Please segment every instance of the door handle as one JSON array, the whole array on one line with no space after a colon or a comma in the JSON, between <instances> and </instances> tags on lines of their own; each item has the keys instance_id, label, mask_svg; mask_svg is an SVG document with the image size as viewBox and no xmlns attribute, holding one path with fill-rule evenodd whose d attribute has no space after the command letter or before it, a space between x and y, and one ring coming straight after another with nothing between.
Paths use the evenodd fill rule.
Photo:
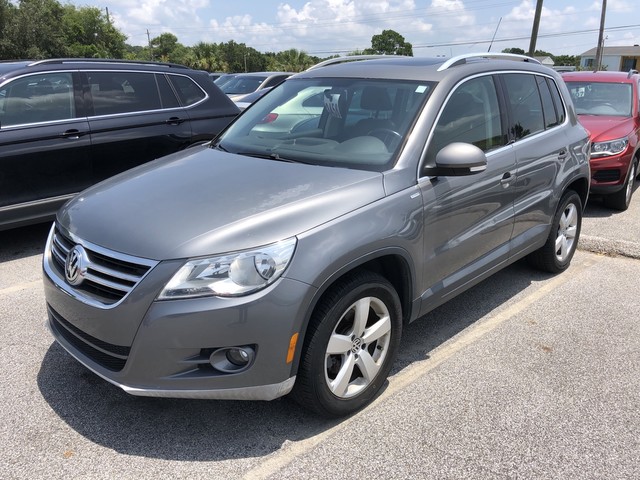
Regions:
<instances>
[{"instance_id":1,"label":"door handle","mask_svg":"<svg viewBox=\"0 0 640 480\"><path fill-rule=\"evenodd\" d=\"M69 139L74 140L79 138L87 134L87 132L85 132L75 129L69 129L59 135L60 137Z\"/></svg>"},{"instance_id":2,"label":"door handle","mask_svg":"<svg viewBox=\"0 0 640 480\"><path fill-rule=\"evenodd\" d=\"M166 124L171 125L178 125L184 122L185 120L181 118L177 117L172 117L165 121Z\"/></svg>"},{"instance_id":3,"label":"door handle","mask_svg":"<svg viewBox=\"0 0 640 480\"><path fill-rule=\"evenodd\" d=\"M505 172L500 181L500 182L505 188L509 186L509 185L513 179L511 172Z\"/></svg>"}]
</instances>

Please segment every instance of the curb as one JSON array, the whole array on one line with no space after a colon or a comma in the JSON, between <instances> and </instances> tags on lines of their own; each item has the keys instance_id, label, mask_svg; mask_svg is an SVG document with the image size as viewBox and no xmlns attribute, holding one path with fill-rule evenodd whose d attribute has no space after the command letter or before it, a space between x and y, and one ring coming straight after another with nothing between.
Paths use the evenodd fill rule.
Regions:
<instances>
[{"instance_id":1,"label":"curb","mask_svg":"<svg viewBox=\"0 0 640 480\"><path fill-rule=\"evenodd\" d=\"M581 235L579 239L578 249L600 254L612 256L621 256L636 259L640 259L640 244L635 242L620 240L612 240L600 237Z\"/></svg>"}]
</instances>

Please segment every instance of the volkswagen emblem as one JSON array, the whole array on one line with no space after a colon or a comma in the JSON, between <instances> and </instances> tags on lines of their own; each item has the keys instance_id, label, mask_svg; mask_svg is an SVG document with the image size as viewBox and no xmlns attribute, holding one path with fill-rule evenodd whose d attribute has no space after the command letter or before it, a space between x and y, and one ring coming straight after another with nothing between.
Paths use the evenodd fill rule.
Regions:
<instances>
[{"instance_id":1,"label":"volkswagen emblem","mask_svg":"<svg viewBox=\"0 0 640 480\"><path fill-rule=\"evenodd\" d=\"M65 263L65 276L68 283L75 286L79 285L83 281L87 271L87 267L89 262L87 254L84 248L80 245L76 245L68 253Z\"/></svg>"}]
</instances>

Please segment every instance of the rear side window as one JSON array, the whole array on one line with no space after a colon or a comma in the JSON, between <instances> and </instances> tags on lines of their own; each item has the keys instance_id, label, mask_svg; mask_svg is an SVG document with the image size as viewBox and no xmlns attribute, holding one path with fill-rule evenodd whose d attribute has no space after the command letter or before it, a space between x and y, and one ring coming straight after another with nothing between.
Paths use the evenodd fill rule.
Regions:
<instances>
[{"instance_id":1,"label":"rear side window","mask_svg":"<svg viewBox=\"0 0 640 480\"><path fill-rule=\"evenodd\" d=\"M545 126L541 100L535 75L528 74L506 74L503 76L511 109L510 131L516 140L520 139L544 130Z\"/></svg>"},{"instance_id":2,"label":"rear side window","mask_svg":"<svg viewBox=\"0 0 640 480\"><path fill-rule=\"evenodd\" d=\"M87 72L92 97L95 115L108 115L161 109L161 103L154 73L130 72Z\"/></svg>"},{"instance_id":3,"label":"rear side window","mask_svg":"<svg viewBox=\"0 0 640 480\"><path fill-rule=\"evenodd\" d=\"M63 72L49 72L20 78L9 83L0 88L0 126L7 127L16 125L65 120L75 118L72 74Z\"/></svg>"},{"instance_id":4,"label":"rear side window","mask_svg":"<svg viewBox=\"0 0 640 480\"><path fill-rule=\"evenodd\" d=\"M162 107L166 109L171 108L175 108L180 106L178 100L165 75L157 74L156 79L158 83L162 105Z\"/></svg>"},{"instance_id":5,"label":"rear side window","mask_svg":"<svg viewBox=\"0 0 640 480\"><path fill-rule=\"evenodd\" d=\"M427 154L427 163L435 162L435 156L440 149L453 142L461 142L473 144L486 152L507 144L507 139L503 130L497 94L493 77L487 76L469 80L454 90L444 107L435 127Z\"/></svg>"},{"instance_id":6,"label":"rear side window","mask_svg":"<svg viewBox=\"0 0 640 480\"><path fill-rule=\"evenodd\" d=\"M549 87L544 77L536 77L542 102L544 121L545 128L550 128L559 124L559 122L554 104Z\"/></svg>"},{"instance_id":7,"label":"rear side window","mask_svg":"<svg viewBox=\"0 0 640 480\"><path fill-rule=\"evenodd\" d=\"M174 87L178 95L183 106L189 106L199 102L205 98L206 94L193 80L188 77L177 75L169 75L170 80Z\"/></svg>"},{"instance_id":8,"label":"rear side window","mask_svg":"<svg viewBox=\"0 0 640 480\"><path fill-rule=\"evenodd\" d=\"M559 125L565 122L566 114L564 103L563 103L556 83L547 77L547 81L549 88L556 110Z\"/></svg>"}]
</instances>

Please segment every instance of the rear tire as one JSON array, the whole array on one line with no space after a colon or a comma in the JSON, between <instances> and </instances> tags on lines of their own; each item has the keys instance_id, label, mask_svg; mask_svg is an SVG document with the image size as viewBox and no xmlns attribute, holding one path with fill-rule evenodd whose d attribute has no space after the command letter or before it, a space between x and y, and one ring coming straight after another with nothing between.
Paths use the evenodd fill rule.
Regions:
<instances>
[{"instance_id":1,"label":"rear tire","mask_svg":"<svg viewBox=\"0 0 640 480\"><path fill-rule=\"evenodd\" d=\"M634 160L630 167L624 187L620 190L612 194L603 197L603 202L605 206L619 211L623 211L627 210L630 204L633 192L634 183L638 172L637 171L638 161Z\"/></svg>"},{"instance_id":2,"label":"rear tire","mask_svg":"<svg viewBox=\"0 0 640 480\"><path fill-rule=\"evenodd\" d=\"M580 234L583 208L580 196L575 191L569 190L562 197L553 219L552 226L549 236L544 246L530 254L527 259L532 266L541 270L552 273L559 273L567 269L576 250Z\"/></svg>"},{"instance_id":3,"label":"rear tire","mask_svg":"<svg viewBox=\"0 0 640 480\"><path fill-rule=\"evenodd\" d=\"M345 278L325 294L313 314L305 338L302 356L292 396L300 404L325 417L338 417L348 415L360 409L372 401L384 384L396 355L400 341L402 326L402 316L399 298L394 288L383 276L367 271L362 271Z\"/></svg>"}]
</instances>

